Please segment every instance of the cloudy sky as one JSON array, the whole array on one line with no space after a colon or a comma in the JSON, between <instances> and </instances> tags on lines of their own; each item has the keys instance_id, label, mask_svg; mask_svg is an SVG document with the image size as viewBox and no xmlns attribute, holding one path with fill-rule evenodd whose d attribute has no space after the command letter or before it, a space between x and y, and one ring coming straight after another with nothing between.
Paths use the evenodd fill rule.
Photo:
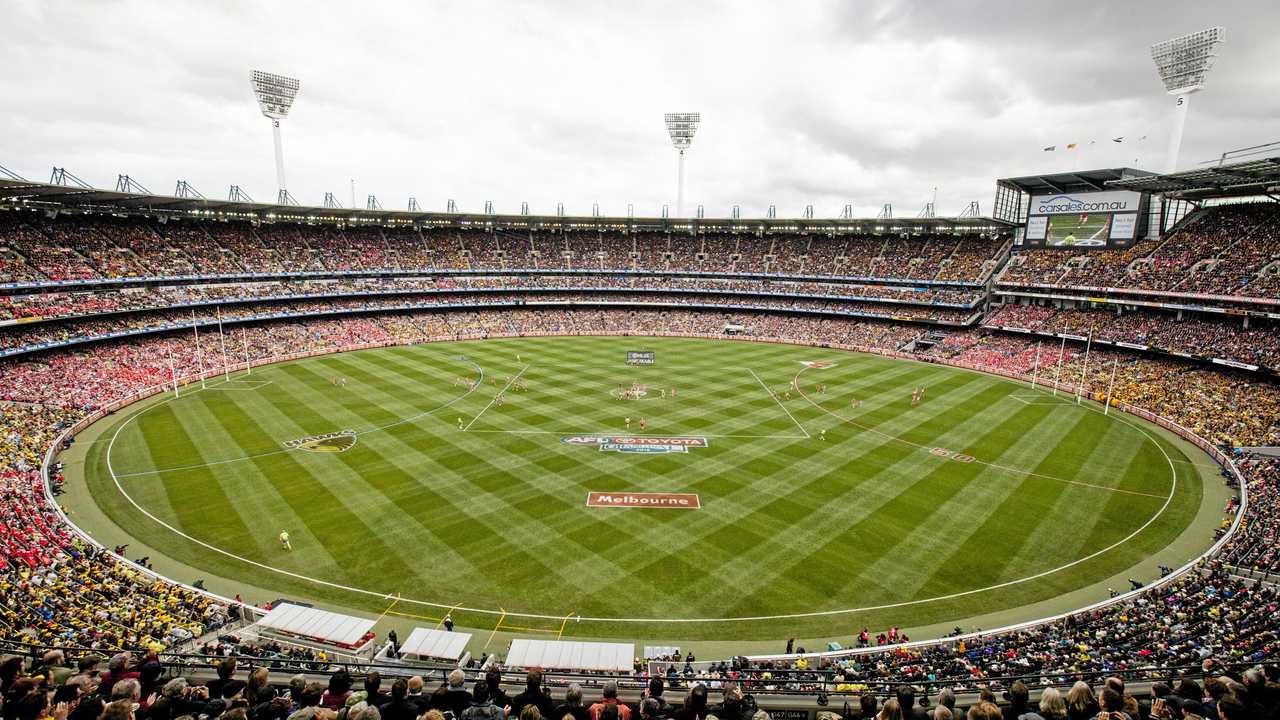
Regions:
<instances>
[{"instance_id":1,"label":"cloudy sky","mask_svg":"<svg viewBox=\"0 0 1280 720\"><path fill-rule=\"evenodd\" d=\"M289 190L304 204L318 204L327 190L348 205L354 178L359 205L372 192L386 208L403 208L412 194L424 208L442 210L450 197L469 211L492 199L499 212L517 212L523 200L535 211L589 213L594 202L606 213L656 214L675 198L676 159L661 118L666 111L699 111L704 118L687 160L686 207L704 204L708 215L723 216L737 203L745 216L761 216L772 202L785 217L812 203L818 216L835 216L847 202L865 215L892 201L897 215L915 215L937 189L939 214L955 214L973 199L989 214L996 177L1102 166L1161 168L1172 108L1148 56L1150 43L1217 24L1228 32L1206 90L1193 99L1181 157L1185 168L1232 148L1280 140L1280 2L1228 0L984 1L789 2L488 2L484 0L321 3L2 0L4 70L0 75L0 164L31 179L47 180L51 165L64 167L97 186L112 186L117 173L129 173L155 192L170 193L180 177L210 196L224 196L233 182L262 201L275 195L270 125L259 113L247 82L252 68L300 77L303 88L283 131Z\"/></svg>"}]
</instances>

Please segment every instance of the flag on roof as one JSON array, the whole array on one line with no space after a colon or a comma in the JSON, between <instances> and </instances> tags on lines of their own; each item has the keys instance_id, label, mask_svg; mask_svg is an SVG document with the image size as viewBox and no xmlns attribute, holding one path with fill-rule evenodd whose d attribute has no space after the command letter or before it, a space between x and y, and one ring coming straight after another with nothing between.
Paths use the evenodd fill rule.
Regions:
<instances>
[{"instance_id":1,"label":"flag on roof","mask_svg":"<svg viewBox=\"0 0 1280 720\"><path fill-rule=\"evenodd\" d=\"M1112 142L1118 143L1122 143L1124 140L1124 136L1122 136L1118 137L1112 138Z\"/></svg>"},{"instance_id":2,"label":"flag on roof","mask_svg":"<svg viewBox=\"0 0 1280 720\"><path fill-rule=\"evenodd\" d=\"M1056 150L1056 146L1048 146L1044 148L1043 147L1043 151L1048 152L1054 151Z\"/></svg>"},{"instance_id":3,"label":"flag on roof","mask_svg":"<svg viewBox=\"0 0 1280 720\"><path fill-rule=\"evenodd\" d=\"M1077 143L1071 143L1066 146L1068 150L1074 149L1077 147Z\"/></svg>"}]
</instances>

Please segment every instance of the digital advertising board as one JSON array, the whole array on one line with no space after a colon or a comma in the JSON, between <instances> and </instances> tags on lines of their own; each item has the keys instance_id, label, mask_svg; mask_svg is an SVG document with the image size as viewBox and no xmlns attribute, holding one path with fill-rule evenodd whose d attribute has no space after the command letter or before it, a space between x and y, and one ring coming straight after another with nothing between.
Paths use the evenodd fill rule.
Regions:
<instances>
[{"instance_id":1,"label":"digital advertising board","mask_svg":"<svg viewBox=\"0 0 1280 720\"><path fill-rule=\"evenodd\" d=\"M1140 235L1142 222L1145 218L1146 198L1143 193L1127 191L1101 191L1039 195L1030 197L1023 245L1033 247L1058 248L1075 247L1089 249L1122 248L1131 246Z\"/></svg>"}]
</instances>

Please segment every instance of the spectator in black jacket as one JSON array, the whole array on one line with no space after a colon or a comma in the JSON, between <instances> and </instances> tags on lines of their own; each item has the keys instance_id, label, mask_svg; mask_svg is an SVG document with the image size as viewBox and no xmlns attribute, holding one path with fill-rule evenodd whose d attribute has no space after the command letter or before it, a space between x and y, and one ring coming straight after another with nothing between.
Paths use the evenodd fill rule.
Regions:
<instances>
[{"instance_id":1,"label":"spectator in black jacket","mask_svg":"<svg viewBox=\"0 0 1280 720\"><path fill-rule=\"evenodd\" d=\"M491 667L486 671L485 680L489 694L489 699L496 705L501 708L509 708L512 704L512 700L503 689L501 685L501 671L496 667Z\"/></svg>"},{"instance_id":2,"label":"spectator in black jacket","mask_svg":"<svg viewBox=\"0 0 1280 720\"><path fill-rule=\"evenodd\" d=\"M555 704L551 697L542 688L542 673L538 670L529 670L526 676L526 688L510 700L510 716L519 717L526 705L536 705L543 719L554 720Z\"/></svg>"},{"instance_id":3,"label":"spectator in black jacket","mask_svg":"<svg viewBox=\"0 0 1280 720\"><path fill-rule=\"evenodd\" d=\"M1007 694L1008 705L1002 709L1004 720L1017 720L1023 715L1029 712L1029 691L1026 685L1021 681L1015 681L1011 686Z\"/></svg>"},{"instance_id":4,"label":"spectator in black jacket","mask_svg":"<svg viewBox=\"0 0 1280 720\"><path fill-rule=\"evenodd\" d=\"M577 683L571 683L566 690L564 703L556 707L551 719L556 720L563 720L567 714L572 716L573 720L589 720L589 711L583 704L583 692L581 686Z\"/></svg>"},{"instance_id":5,"label":"spectator in black jacket","mask_svg":"<svg viewBox=\"0 0 1280 720\"><path fill-rule=\"evenodd\" d=\"M716 716L719 720L752 720L757 708L753 697L744 693L742 689L737 683L729 682L724 685L721 703L712 708L711 714Z\"/></svg>"},{"instance_id":6,"label":"spectator in black jacket","mask_svg":"<svg viewBox=\"0 0 1280 720\"><path fill-rule=\"evenodd\" d=\"M433 695L431 706L435 709L452 714L453 718L460 718L463 712L471 705L473 698L471 694L465 690L464 685L465 676L461 670L455 669L448 676L447 683L441 686Z\"/></svg>"},{"instance_id":7,"label":"spectator in black jacket","mask_svg":"<svg viewBox=\"0 0 1280 720\"><path fill-rule=\"evenodd\" d=\"M702 683L696 683L690 688L682 708L675 713L675 720L704 720L709 713L708 704L708 691L706 685Z\"/></svg>"},{"instance_id":8,"label":"spectator in black jacket","mask_svg":"<svg viewBox=\"0 0 1280 720\"><path fill-rule=\"evenodd\" d=\"M904 717L908 720L929 720L929 715L926 709L917 705L916 700L916 691L914 687L909 685L899 685L896 689L895 694Z\"/></svg>"},{"instance_id":9,"label":"spectator in black jacket","mask_svg":"<svg viewBox=\"0 0 1280 720\"><path fill-rule=\"evenodd\" d=\"M649 681L644 695L644 699L651 699L656 701L659 709L659 715L665 715L668 711L667 703L664 697L665 685L663 678L659 677L652 677Z\"/></svg>"},{"instance_id":10,"label":"spectator in black jacket","mask_svg":"<svg viewBox=\"0 0 1280 720\"><path fill-rule=\"evenodd\" d=\"M382 720L416 720L419 714L417 705L408 699L408 681L403 678L394 680L391 691L390 700L379 707Z\"/></svg>"},{"instance_id":11,"label":"spectator in black jacket","mask_svg":"<svg viewBox=\"0 0 1280 720\"><path fill-rule=\"evenodd\" d=\"M419 716L426 712L430 707L431 698L429 694L424 693L424 681L422 677L416 675L409 678L407 682L408 692L406 700L414 705L415 709L415 717Z\"/></svg>"},{"instance_id":12,"label":"spectator in black jacket","mask_svg":"<svg viewBox=\"0 0 1280 720\"><path fill-rule=\"evenodd\" d=\"M490 698L488 684L484 678L475 683L473 693L473 699L470 705L461 715L461 720L505 720L504 710L493 703Z\"/></svg>"}]
</instances>

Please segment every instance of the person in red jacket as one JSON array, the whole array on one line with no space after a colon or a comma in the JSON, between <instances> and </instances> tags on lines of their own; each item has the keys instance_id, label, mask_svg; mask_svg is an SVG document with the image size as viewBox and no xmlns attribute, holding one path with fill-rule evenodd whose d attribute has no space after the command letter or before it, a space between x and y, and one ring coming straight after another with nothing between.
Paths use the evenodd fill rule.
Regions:
<instances>
[{"instance_id":1,"label":"person in red jacket","mask_svg":"<svg viewBox=\"0 0 1280 720\"><path fill-rule=\"evenodd\" d=\"M632 712L630 707L618 701L618 687L616 681L610 680L603 685L602 692L602 699L589 708L590 720L600 720L603 710L609 706L616 706L619 720L631 720Z\"/></svg>"}]
</instances>

